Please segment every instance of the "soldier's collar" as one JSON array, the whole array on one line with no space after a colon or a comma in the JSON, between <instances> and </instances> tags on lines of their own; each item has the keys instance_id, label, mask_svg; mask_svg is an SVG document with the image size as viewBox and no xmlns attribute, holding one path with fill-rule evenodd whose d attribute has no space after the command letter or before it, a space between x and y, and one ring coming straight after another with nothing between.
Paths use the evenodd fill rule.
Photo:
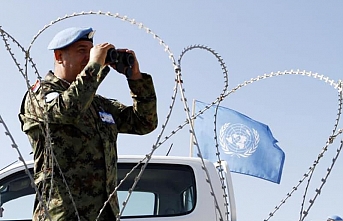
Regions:
<instances>
[{"instance_id":1,"label":"soldier's collar","mask_svg":"<svg viewBox=\"0 0 343 221\"><path fill-rule=\"evenodd\" d=\"M60 80L64 82L70 86L71 83L70 83L64 79L61 78L55 75L55 77L56 77Z\"/></svg>"}]
</instances>

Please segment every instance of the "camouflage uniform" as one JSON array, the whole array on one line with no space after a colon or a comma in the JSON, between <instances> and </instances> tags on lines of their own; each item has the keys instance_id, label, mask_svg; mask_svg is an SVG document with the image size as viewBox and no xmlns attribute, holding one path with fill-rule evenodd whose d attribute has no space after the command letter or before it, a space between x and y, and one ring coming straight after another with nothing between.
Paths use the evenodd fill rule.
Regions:
<instances>
[{"instance_id":1,"label":"camouflage uniform","mask_svg":"<svg viewBox=\"0 0 343 221\"><path fill-rule=\"evenodd\" d=\"M95 220L105 202L116 187L117 153L116 139L118 133L140 134L146 134L154 130L157 126L156 97L151 76L143 73L143 79L135 80L128 80L133 100L133 106L126 106L114 100L110 100L95 94L98 87L110 70L107 66L102 69L98 63L90 63L85 68L70 85L58 78L51 72L46 75L45 80L41 82L39 87L33 88L24 98L19 117L22 124L22 129L28 136L33 148L35 165L34 172L35 183L40 190L44 202L49 201L48 209L52 220L77 220L75 211L62 177L55 161L44 162L49 142L46 135L50 135L52 150L67 183L76 206L81 220ZM116 194L102 213L99 220L115 220L114 214L118 214L118 202ZM33 220L49 220L38 215L44 215L44 211L38 202L36 197L34 216ZM48 122L50 133L46 134L46 125L44 119Z\"/></svg>"}]
</instances>

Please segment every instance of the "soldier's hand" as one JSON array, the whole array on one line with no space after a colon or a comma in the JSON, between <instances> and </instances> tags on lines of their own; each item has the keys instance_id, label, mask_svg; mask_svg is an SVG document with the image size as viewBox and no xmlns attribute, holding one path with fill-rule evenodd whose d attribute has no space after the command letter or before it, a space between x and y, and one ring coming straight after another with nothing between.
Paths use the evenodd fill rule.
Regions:
<instances>
[{"instance_id":1,"label":"soldier's hand","mask_svg":"<svg viewBox=\"0 0 343 221\"><path fill-rule=\"evenodd\" d=\"M90 51L90 55L89 62L94 62L98 63L102 66L105 65L105 61L108 49L113 48L115 47L111 44L107 43L103 43L101 44L97 44L92 47Z\"/></svg>"},{"instance_id":2,"label":"soldier's hand","mask_svg":"<svg viewBox=\"0 0 343 221\"><path fill-rule=\"evenodd\" d=\"M133 50L125 49L117 49L118 51L123 52L129 53L133 55L134 59L134 62L132 66L132 74L129 78L129 79L134 80L141 79L142 77L139 67L139 64L135 54ZM116 70L117 70L115 65L109 65ZM124 73L122 73L123 75L126 71L126 66L125 69Z\"/></svg>"}]
</instances>

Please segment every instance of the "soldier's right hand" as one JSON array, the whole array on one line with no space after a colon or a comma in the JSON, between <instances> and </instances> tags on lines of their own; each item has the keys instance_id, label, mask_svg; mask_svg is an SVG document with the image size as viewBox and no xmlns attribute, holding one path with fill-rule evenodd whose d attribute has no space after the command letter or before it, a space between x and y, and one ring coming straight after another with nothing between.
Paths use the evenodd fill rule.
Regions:
<instances>
[{"instance_id":1,"label":"soldier's right hand","mask_svg":"<svg viewBox=\"0 0 343 221\"><path fill-rule=\"evenodd\" d=\"M103 43L101 44L97 44L92 47L90 51L89 63L90 62L94 62L99 63L102 67L105 63L105 61L108 49L113 48L115 47L111 44L107 43Z\"/></svg>"}]
</instances>

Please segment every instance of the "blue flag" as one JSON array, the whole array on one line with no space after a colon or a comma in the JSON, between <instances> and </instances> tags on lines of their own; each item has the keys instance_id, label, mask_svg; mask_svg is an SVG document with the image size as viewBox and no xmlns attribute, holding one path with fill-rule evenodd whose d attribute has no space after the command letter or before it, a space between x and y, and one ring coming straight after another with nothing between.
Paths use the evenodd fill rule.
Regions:
<instances>
[{"instance_id":1,"label":"blue flag","mask_svg":"<svg viewBox=\"0 0 343 221\"><path fill-rule=\"evenodd\" d=\"M280 183L285 156L285 154L277 144L277 140L273 136L268 126L262 123L256 121L238 112L231 109L219 106L217 113L216 123L218 146L221 159L227 161L231 171L234 172L253 176L267 180L276 183ZM217 161L218 157L216 156L217 150L215 146L214 121L216 106L214 105L196 118L194 122L194 128L199 146L202 153L203 157L213 162ZM209 105L199 101L195 101L195 114ZM196 149L194 154L196 156Z\"/></svg>"}]
</instances>

